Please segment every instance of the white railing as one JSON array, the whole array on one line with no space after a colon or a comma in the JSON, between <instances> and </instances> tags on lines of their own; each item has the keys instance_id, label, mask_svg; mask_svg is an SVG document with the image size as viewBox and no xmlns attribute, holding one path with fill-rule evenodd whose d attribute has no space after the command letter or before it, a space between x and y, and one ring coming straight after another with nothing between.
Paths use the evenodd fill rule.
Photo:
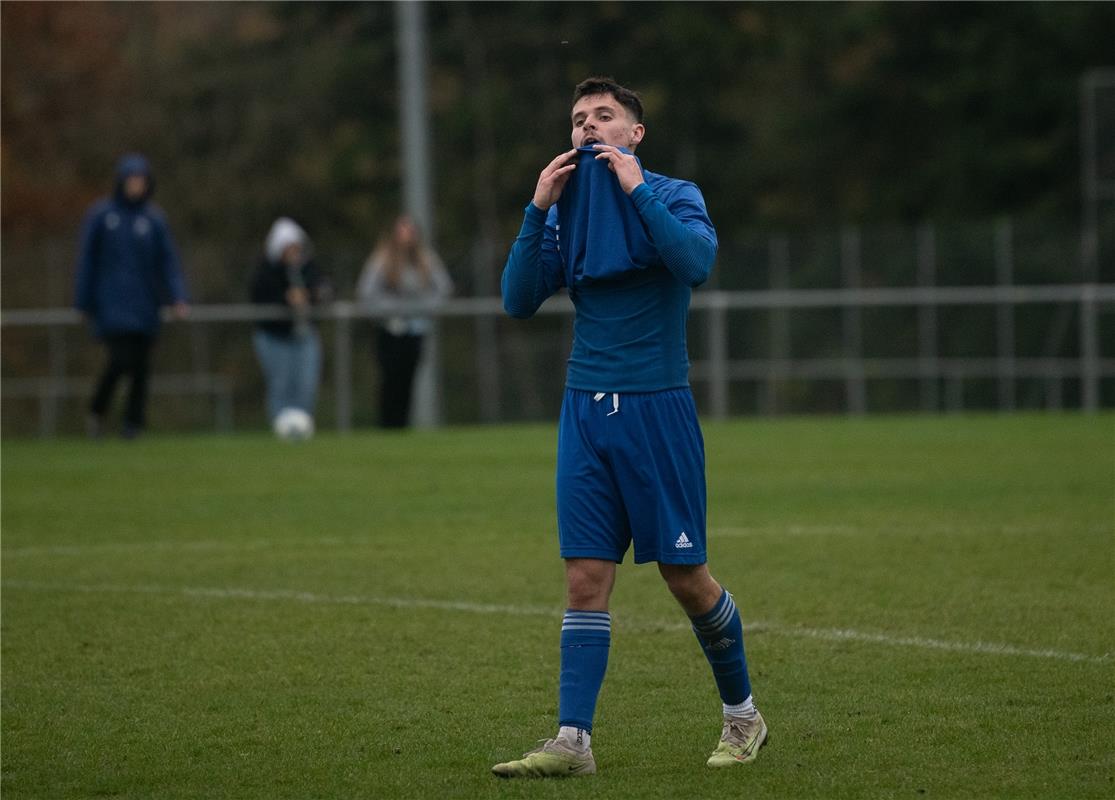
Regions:
<instances>
[{"instance_id":1,"label":"white railing","mask_svg":"<svg viewBox=\"0 0 1115 800\"><path fill-rule=\"evenodd\" d=\"M1061 385L1066 379L1080 380L1080 409L1093 413L1101 407L1100 380L1115 377L1115 359L1101 357L1099 315L1101 306L1115 304L1115 284L1076 284L1039 286L863 288L738 291L705 290L694 293L691 306L695 324L704 317L706 352L693 353L692 380L705 388L705 410L712 419L728 417L732 381L756 381L765 386L770 399L763 407L769 413L776 413L775 388L786 379L843 381L847 413L860 414L869 411L865 386L868 379L909 378L920 381L921 408L926 411L963 409L963 382L971 378L987 378L999 381L999 408L1013 409L1015 380L1030 377L1048 382L1047 406L1060 407ZM772 340L771 353L762 358L729 358L729 312L752 310L783 312L814 308L842 309L840 358L793 359ZM1026 304L1073 304L1078 306L1079 354L1074 357L1017 358L1014 351L1013 310ZM65 337L50 335L45 359L51 373L44 377L5 376L2 386L3 398L32 397L40 401L40 432L50 436L56 429L58 400L87 391L91 379L66 375ZM352 302L340 301L316 310L316 318L333 326L332 374L337 429L350 430L353 418L353 323L385 315ZM948 306L995 306L998 310L995 333L995 357L940 357L936 345L936 308ZM871 307L917 307L920 351L914 356L895 358L864 357L860 312ZM227 377L199 374L154 376L152 391L174 394L207 394L215 400L215 423L221 431L232 428L231 388ZM187 321L172 324L243 323L286 317L285 307L231 304L194 306ZM56 332L82 323L82 317L72 309L11 309L0 312L0 324L4 329L38 327ZM500 298L453 298L435 309L421 309L440 318L472 318L478 322L492 322L504 314ZM477 391L500 385L499 354L490 352L475 359L487 371ZM570 315L573 308L564 294L550 299L538 312L544 315ZM938 396L938 382L945 381L944 403ZM499 421L499 412L484 421Z\"/></svg>"}]
</instances>

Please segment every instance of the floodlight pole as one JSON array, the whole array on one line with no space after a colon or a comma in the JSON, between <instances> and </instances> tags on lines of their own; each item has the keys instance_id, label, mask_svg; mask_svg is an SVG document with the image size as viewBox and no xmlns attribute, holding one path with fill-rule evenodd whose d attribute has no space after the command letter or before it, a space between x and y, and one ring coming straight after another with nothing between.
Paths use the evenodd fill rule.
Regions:
<instances>
[{"instance_id":1,"label":"floodlight pole","mask_svg":"<svg viewBox=\"0 0 1115 800\"><path fill-rule=\"evenodd\" d=\"M1082 237L1082 280L1086 283L1099 282L1102 270L1099 236L1099 208L1101 201L1115 199L1115 181L1111 180L1109 166L1106 177L1100 176L1101 162L1100 146L1105 143L1110 154L1110 141L1100 142L1099 95L1101 90L1115 90L1115 69L1103 68L1089 71L1082 76L1079 83L1082 210L1083 214ZM1110 131L1110 123L1106 121L1105 131Z\"/></svg>"},{"instance_id":2,"label":"floodlight pole","mask_svg":"<svg viewBox=\"0 0 1115 800\"><path fill-rule=\"evenodd\" d=\"M433 210L426 67L427 49L425 3L420 0L396 0L396 39L398 54L399 123L403 172L403 200L405 212L413 218L431 246L435 243ZM435 318L424 343L424 352L416 377L412 415L416 427L435 427L441 423L440 392L440 355L438 326Z\"/></svg>"},{"instance_id":3,"label":"floodlight pole","mask_svg":"<svg viewBox=\"0 0 1115 800\"><path fill-rule=\"evenodd\" d=\"M1083 281L1088 282L1096 280L1098 256L1098 188L1096 156L1096 72L1085 74L1080 82L1081 138L1081 180L1083 196L1082 269Z\"/></svg>"},{"instance_id":4,"label":"floodlight pole","mask_svg":"<svg viewBox=\"0 0 1115 800\"><path fill-rule=\"evenodd\" d=\"M403 194L405 211L413 217L428 238L432 237L433 215L429 161L426 59L427 54L425 4L419 0L396 0L396 13L398 64L399 119L403 168Z\"/></svg>"}]
</instances>

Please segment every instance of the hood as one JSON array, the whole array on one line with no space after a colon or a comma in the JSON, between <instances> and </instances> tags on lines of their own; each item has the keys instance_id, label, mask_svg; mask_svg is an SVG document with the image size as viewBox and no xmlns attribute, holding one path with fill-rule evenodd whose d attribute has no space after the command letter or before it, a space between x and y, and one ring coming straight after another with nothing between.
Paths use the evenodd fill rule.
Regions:
<instances>
[{"instance_id":1,"label":"hood","mask_svg":"<svg viewBox=\"0 0 1115 800\"><path fill-rule=\"evenodd\" d=\"M304 252L304 259L308 260L311 252L311 243L304 229L291 219L286 217L281 217L273 223L266 238L265 253L268 260L274 263L279 261L284 250L291 244L301 244Z\"/></svg>"},{"instance_id":2,"label":"hood","mask_svg":"<svg viewBox=\"0 0 1115 800\"><path fill-rule=\"evenodd\" d=\"M121 157L117 163L114 186L114 197L120 202L129 202L123 192L123 186L126 178L132 175L144 175L147 179L147 189L146 193L137 205L147 201L154 194L155 184L148 159L143 155L136 153L130 153Z\"/></svg>"}]
</instances>

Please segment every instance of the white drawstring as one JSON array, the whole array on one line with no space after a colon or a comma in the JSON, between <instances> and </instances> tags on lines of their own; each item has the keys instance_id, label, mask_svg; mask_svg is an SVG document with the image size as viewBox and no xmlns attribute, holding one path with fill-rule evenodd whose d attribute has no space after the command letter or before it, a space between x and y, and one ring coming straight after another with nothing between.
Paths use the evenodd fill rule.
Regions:
<instances>
[{"instance_id":1,"label":"white drawstring","mask_svg":"<svg viewBox=\"0 0 1115 800\"><path fill-rule=\"evenodd\" d=\"M605 416L610 416L619 412L619 393L612 393L612 400L613 410ZM603 392L597 392L594 396L594 401L598 402L605 397L607 393Z\"/></svg>"}]
</instances>

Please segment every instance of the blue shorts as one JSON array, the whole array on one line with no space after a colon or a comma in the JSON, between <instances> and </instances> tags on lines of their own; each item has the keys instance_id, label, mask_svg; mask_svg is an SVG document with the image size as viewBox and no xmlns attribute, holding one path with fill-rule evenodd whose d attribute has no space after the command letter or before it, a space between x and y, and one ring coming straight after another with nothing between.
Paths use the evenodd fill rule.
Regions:
<instances>
[{"instance_id":1,"label":"blue shorts","mask_svg":"<svg viewBox=\"0 0 1115 800\"><path fill-rule=\"evenodd\" d=\"M557 510L560 550L562 558L594 558L620 562L633 540L635 563L705 564L706 560L706 493L704 444L691 391L683 388L645 393L617 394L566 389L559 423L557 465Z\"/></svg>"}]
</instances>

